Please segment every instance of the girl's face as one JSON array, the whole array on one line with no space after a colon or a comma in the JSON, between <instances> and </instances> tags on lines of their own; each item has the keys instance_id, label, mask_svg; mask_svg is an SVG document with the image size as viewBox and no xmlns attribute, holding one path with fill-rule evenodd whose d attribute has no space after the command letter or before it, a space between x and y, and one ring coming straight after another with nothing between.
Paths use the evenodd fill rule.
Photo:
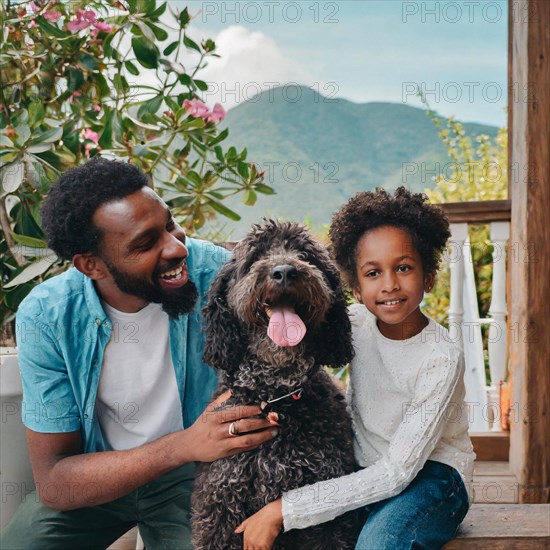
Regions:
<instances>
[{"instance_id":1,"label":"girl's face","mask_svg":"<svg viewBox=\"0 0 550 550\"><path fill-rule=\"evenodd\" d=\"M383 226L367 232L358 242L357 249L356 272L357 284L353 291L355 297L366 306L369 311L377 317L379 330L387 338L401 340L409 338L419 333L427 324L427 320L419 309L424 293L430 291L435 279L435 273L424 274L421 258L410 237L405 231L393 226Z\"/></svg>"}]
</instances>

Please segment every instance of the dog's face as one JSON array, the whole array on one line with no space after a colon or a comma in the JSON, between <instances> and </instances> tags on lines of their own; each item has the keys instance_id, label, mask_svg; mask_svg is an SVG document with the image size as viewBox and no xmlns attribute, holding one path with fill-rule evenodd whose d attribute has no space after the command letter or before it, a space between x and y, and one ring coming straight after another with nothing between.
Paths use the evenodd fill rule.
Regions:
<instances>
[{"instance_id":1,"label":"dog's face","mask_svg":"<svg viewBox=\"0 0 550 550\"><path fill-rule=\"evenodd\" d=\"M327 312L334 299L334 294L324 269L330 264L326 251L311 239L304 228L296 224L273 224L255 227L245 240L235 249L235 257L242 256L242 261L236 260L240 266L228 286L227 301L236 316L243 324L252 325L258 329L267 328L267 334L277 346L293 346L301 343L308 328L313 328L324 320Z\"/></svg>"},{"instance_id":2,"label":"dog's face","mask_svg":"<svg viewBox=\"0 0 550 550\"><path fill-rule=\"evenodd\" d=\"M325 249L311 238L304 227L296 223L266 220L258 225L254 225L248 234L235 248L233 257L221 271L212 288L205 314L208 325L205 359L211 365L224 370L236 368L246 349L254 348L260 360L266 360L265 354L275 358L307 353L320 364L346 365L351 356L351 343L344 299L338 274Z\"/></svg>"}]
</instances>

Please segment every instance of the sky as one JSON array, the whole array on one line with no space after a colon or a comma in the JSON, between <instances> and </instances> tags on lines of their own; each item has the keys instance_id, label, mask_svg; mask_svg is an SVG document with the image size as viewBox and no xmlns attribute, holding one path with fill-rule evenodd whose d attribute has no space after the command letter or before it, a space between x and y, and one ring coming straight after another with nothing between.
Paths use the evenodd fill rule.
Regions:
<instances>
[{"instance_id":1,"label":"sky","mask_svg":"<svg viewBox=\"0 0 550 550\"><path fill-rule=\"evenodd\" d=\"M295 83L312 87L322 95L347 99L358 103L384 101L420 106L417 89L423 90L432 108L444 116L454 115L460 120L502 126L506 125L507 79L507 0L410 1L402 0L298 1L199 1L181 2L173 0L169 4L180 9L187 5L193 18L189 34L196 39L211 38L216 41L219 59L211 59L200 75L212 87L204 96L209 105L220 101L227 109L269 87ZM295 93L296 87L288 86L289 93Z\"/></svg>"}]
</instances>

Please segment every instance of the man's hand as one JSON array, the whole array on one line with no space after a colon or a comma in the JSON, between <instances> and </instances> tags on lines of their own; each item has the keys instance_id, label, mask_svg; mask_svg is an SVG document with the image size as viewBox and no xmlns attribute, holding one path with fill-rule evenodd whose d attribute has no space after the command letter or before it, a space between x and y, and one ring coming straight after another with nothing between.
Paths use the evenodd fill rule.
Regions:
<instances>
[{"instance_id":1,"label":"man's hand","mask_svg":"<svg viewBox=\"0 0 550 550\"><path fill-rule=\"evenodd\" d=\"M192 454L195 461L209 462L241 452L250 450L271 439L278 434L277 424L265 417L250 418L263 414L259 406L251 406L235 405L223 407L224 402L231 396L230 391L226 391L207 407L200 417L186 432L190 432L193 447ZM230 432L230 427L233 423L233 436Z\"/></svg>"},{"instance_id":2,"label":"man's hand","mask_svg":"<svg viewBox=\"0 0 550 550\"><path fill-rule=\"evenodd\" d=\"M256 513L244 521L235 529L235 533L244 533L244 550L267 550L271 549L283 526L282 505L282 499L280 498L265 506Z\"/></svg>"}]
</instances>

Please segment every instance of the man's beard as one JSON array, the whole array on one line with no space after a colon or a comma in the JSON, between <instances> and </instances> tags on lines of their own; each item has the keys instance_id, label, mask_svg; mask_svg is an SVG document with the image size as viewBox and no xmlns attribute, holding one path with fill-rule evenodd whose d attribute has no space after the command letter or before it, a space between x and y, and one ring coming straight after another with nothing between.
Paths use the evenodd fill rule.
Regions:
<instances>
[{"instance_id":1,"label":"man's beard","mask_svg":"<svg viewBox=\"0 0 550 550\"><path fill-rule=\"evenodd\" d=\"M159 285L121 271L109 262L106 262L115 283L122 292L141 298L149 302L158 303L162 304L162 309L168 314L170 318L176 318L181 315L193 311L198 297L196 285L190 280L183 286L168 292L163 290Z\"/></svg>"}]
</instances>

